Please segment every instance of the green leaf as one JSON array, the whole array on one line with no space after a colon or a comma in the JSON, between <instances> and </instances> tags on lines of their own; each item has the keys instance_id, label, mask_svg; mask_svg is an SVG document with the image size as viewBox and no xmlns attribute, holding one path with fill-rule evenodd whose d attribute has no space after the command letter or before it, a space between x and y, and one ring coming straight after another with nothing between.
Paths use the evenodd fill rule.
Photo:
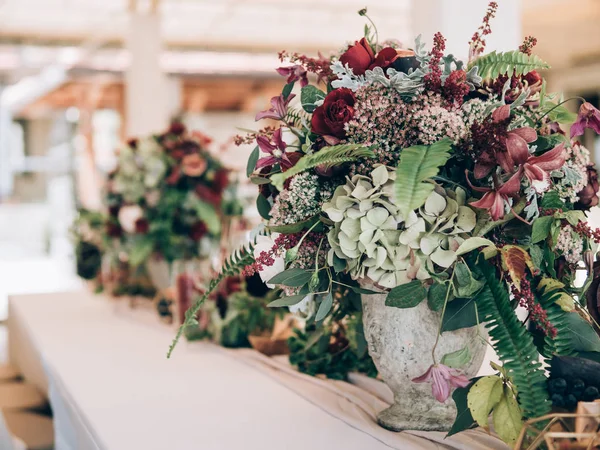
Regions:
<instances>
[{"instance_id":1,"label":"green leaf","mask_svg":"<svg viewBox=\"0 0 600 450\"><path fill-rule=\"evenodd\" d=\"M544 106L538 110L542 114L548 114L547 116L552 122L556 122L560 124L564 124L569 125L575 122L577 118L577 114L570 111L562 105L558 105L553 102L545 102Z\"/></svg>"},{"instance_id":2,"label":"green leaf","mask_svg":"<svg viewBox=\"0 0 600 450\"><path fill-rule=\"evenodd\" d=\"M444 355L441 360L441 363L449 367L457 369L462 367L469 363L471 359L471 354L468 346L466 346L461 349Z\"/></svg>"},{"instance_id":3,"label":"green leaf","mask_svg":"<svg viewBox=\"0 0 600 450\"><path fill-rule=\"evenodd\" d=\"M452 301L447 304L445 313L442 322L442 332L449 331L475 326L477 323L476 304L474 298L460 298Z\"/></svg>"},{"instance_id":4,"label":"green leaf","mask_svg":"<svg viewBox=\"0 0 600 450\"><path fill-rule=\"evenodd\" d=\"M325 169L346 163L355 161L361 158L370 158L374 157L374 153L370 148L360 144L342 144L338 145L325 147L318 151L312 154L303 156L293 167L284 172L278 173L271 176L272 183L278 190L282 190L285 181L289 178L293 176L315 167L321 166Z\"/></svg>"},{"instance_id":5,"label":"green leaf","mask_svg":"<svg viewBox=\"0 0 600 450\"><path fill-rule=\"evenodd\" d=\"M479 248L484 247L481 252L485 254L486 259L493 256L497 253L496 246L493 242L488 239L481 237L470 237L463 242L458 248L456 252L456 256L461 256Z\"/></svg>"},{"instance_id":6,"label":"green leaf","mask_svg":"<svg viewBox=\"0 0 600 450\"><path fill-rule=\"evenodd\" d=\"M567 329L570 331L569 336L572 349L578 352L600 352L600 338L593 328L592 325L585 320L576 312L570 312L572 313L567 313L566 318Z\"/></svg>"},{"instance_id":7,"label":"green leaf","mask_svg":"<svg viewBox=\"0 0 600 450\"><path fill-rule=\"evenodd\" d=\"M301 100L302 108L308 113L313 113L316 107L315 103L324 99L326 95L323 91L312 85L307 85L301 89Z\"/></svg>"},{"instance_id":8,"label":"green leaf","mask_svg":"<svg viewBox=\"0 0 600 450\"><path fill-rule=\"evenodd\" d=\"M531 239L532 245L542 241L546 239L550 233L551 228L554 221L555 220L553 216L543 216L534 220L532 227L532 234Z\"/></svg>"},{"instance_id":9,"label":"green leaf","mask_svg":"<svg viewBox=\"0 0 600 450\"><path fill-rule=\"evenodd\" d=\"M276 275L268 281L268 284L281 285L292 287L300 287L309 282L312 276L313 272L298 268L293 268L284 271Z\"/></svg>"},{"instance_id":10,"label":"green leaf","mask_svg":"<svg viewBox=\"0 0 600 450\"><path fill-rule=\"evenodd\" d=\"M457 416L451 428L446 437L449 437L462 431L475 427L476 423L473 418L469 409L467 399L470 388L473 384L466 387L455 389L452 395L454 401L457 409ZM476 377L475 382L479 379Z\"/></svg>"},{"instance_id":11,"label":"green leaf","mask_svg":"<svg viewBox=\"0 0 600 450\"><path fill-rule=\"evenodd\" d=\"M497 376L486 376L477 381L470 389L468 395L468 406L473 418L481 427L488 428L488 421L489 415L492 410L501 400L503 392L503 382L501 378Z\"/></svg>"},{"instance_id":12,"label":"green leaf","mask_svg":"<svg viewBox=\"0 0 600 450\"><path fill-rule=\"evenodd\" d=\"M297 233L305 229L309 228L317 222L319 221L319 216L315 216L310 218L303 221L292 224L281 225L275 226L271 225L267 227L270 231L279 233L290 234Z\"/></svg>"},{"instance_id":13,"label":"green leaf","mask_svg":"<svg viewBox=\"0 0 600 450\"><path fill-rule=\"evenodd\" d=\"M272 207L267 198L266 198L261 194L260 193L257 197L256 204L258 211L260 215L263 219L268 220L271 218L270 213L271 207Z\"/></svg>"},{"instance_id":14,"label":"green leaf","mask_svg":"<svg viewBox=\"0 0 600 450\"><path fill-rule=\"evenodd\" d=\"M134 241L134 244L129 255L129 264L133 267L138 267L148 259L153 251L155 242L151 239L145 238L138 240Z\"/></svg>"},{"instance_id":15,"label":"green leaf","mask_svg":"<svg viewBox=\"0 0 600 450\"><path fill-rule=\"evenodd\" d=\"M327 315L330 311L332 307L333 303L333 297L331 292L328 292L323 298L315 316L315 321L318 322L322 321Z\"/></svg>"},{"instance_id":16,"label":"green leaf","mask_svg":"<svg viewBox=\"0 0 600 450\"><path fill-rule=\"evenodd\" d=\"M250 180L253 184L258 185L270 184L271 182L272 181L268 178L263 176L252 176L251 175Z\"/></svg>"},{"instance_id":17,"label":"green leaf","mask_svg":"<svg viewBox=\"0 0 600 450\"><path fill-rule=\"evenodd\" d=\"M533 245L529 248L529 252L531 256L532 260L534 266L539 268L542 266L543 258L543 253L542 249L538 246L537 245Z\"/></svg>"},{"instance_id":18,"label":"green leaf","mask_svg":"<svg viewBox=\"0 0 600 450\"><path fill-rule=\"evenodd\" d=\"M298 294L300 295L295 295L291 296L283 297L271 302L266 306L270 307L283 307L292 306L297 304L303 300L307 296L303 294Z\"/></svg>"},{"instance_id":19,"label":"green leaf","mask_svg":"<svg viewBox=\"0 0 600 450\"><path fill-rule=\"evenodd\" d=\"M433 311L440 311L443 307L446 297L449 286L441 283L435 283L430 286L428 293L427 299L429 308ZM450 301L455 297L451 291L449 296L448 301Z\"/></svg>"},{"instance_id":20,"label":"green leaf","mask_svg":"<svg viewBox=\"0 0 600 450\"><path fill-rule=\"evenodd\" d=\"M434 189L434 185L430 178L437 176L440 167L445 165L450 156L450 152L452 148L452 142L448 137L428 146L413 146L402 150L396 176L395 187L395 200L404 217L408 217L411 212L421 207Z\"/></svg>"},{"instance_id":21,"label":"green leaf","mask_svg":"<svg viewBox=\"0 0 600 450\"><path fill-rule=\"evenodd\" d=\"M282 96L283 94L284 99L287 99L292 92L293 88L294 88L295 82L290 82L285 85L282 91Z\"/></svg>"},{"instance_id":22,"label":"green leaf","mask_svg":"<svg viewBox=\"0 0 600 450\"><path fill-rule=\"evenodd\" d=\"M354 286L349 286L350 289L354 292L358 294L369 295L381 294L381 292L371 290Z\"/></svg>"},{"instance_id":23,"label":"green leaf","mask_svg":"<svg viewBox=\"0 0 600 450\"><path fill-rule=\"evenodd\" d=\"M518 403L514 396L512 391L508 386L504 386L502 395L500 400L494 408L493 417L494 428L499 437L505 442L512 446L515 443L523 426L522 413Z\"/></svg>"},{"instance_id":24,"label":"green leaf","mask_svg":"<svg viewBox=\"0 0 600 450\"><path fill-rule=\"evenodd\" d=\"M343 272L346 268L347 264L346 260L340 258L335 254L333 254L333 264L334 270L336 273Z\"/></svg>"},{"instance_id":25,"label":"green leaf","mask_svg":"<svg viewBox=\"0 0 600 450\"><path fill-rule=\"evenodd\" d=\"M196 211L199 219L205 223L209 232L214 235L218 235L221 230L221 220L214 207L210 204L201 200L198 200Z\"/></svg>"},{"instance_id":26,"label":"green leaf","mask_svg":"<svg viewBox=\"0 0 600 450\"><path fill-rule=\"evenodd\" d=\"M398 286L392 289L388 294L385 301L386 306L401 308L411 308L417 306L421 301L425 299L427 291L420 280L414 280L406 284Z\"/></svg>"},{"instance_id":27,"label":"green leaf","mask_svg":"<svg viewBox=\"0 0 600 450\"><path fill-rule=\"evenodd\" d=\"M469 70L476 65L478 68L478 75L485 80L493 80L497 78L501 75L513 75L520 76L537 69L550 69L549 65L535 55L529 55L516 51L503 52L499 53L493 51L477 58L468 65Z\"/></svg>"},{"instance_id":28,"label":"green leaf","mask_svg":"<svg viewBox=\"0 0 600 450\"><path fill-rule=\"evenodd\" d=\"M251 178L250 177L254 171L256 165L259 158L259 148L257 144L249 156L249 159L248 159L246 171L247 177Z\"/></svg>"},{"instance_id":29,"label":"green leaf","mask_svg":"<svg viewBox=\"0 0 600 450\"><path fill-rule=\"evenodd\" d=\"M541 201L541 207L545 209L557 209L564 208L565 204L561 199L557 191L552 190L545 193Z\"/></svg>"}]
</instances>

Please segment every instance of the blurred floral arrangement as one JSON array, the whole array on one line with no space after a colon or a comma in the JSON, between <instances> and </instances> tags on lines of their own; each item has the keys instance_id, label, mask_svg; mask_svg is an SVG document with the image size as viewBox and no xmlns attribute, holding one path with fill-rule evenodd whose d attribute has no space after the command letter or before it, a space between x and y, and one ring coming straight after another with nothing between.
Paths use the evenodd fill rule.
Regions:
<instances>
[{"instance_id":1,"label":"blurred floral arrangement","mask_svg":"<svg viewBox=\"0 0 600 450\"><path fill-rule=\"evenodd\" d=\"M189 133L181 123L174 123L165 133L131 140L119 150L116 170L110 173L106 191L106 204L108 211L107 234L121 241L129 257L130 265L137 266L154 254L169 262L179 259L195 258L208 255L214 242L218 242L221 230L221 206L223 194L229 183L229 170L207 152L211 139L198 132Z\"/></svg>"},{"instance_id":2,"label":"blurred floral arrangement","mask_svg":"<svg viewBox=\"0 0 600 450\"><path fill-rule=\"evenodd\" d=\"M427 50L418 38L410 50L393 41L380 43L374 24L365 26L365 36L334 56L313 58L283 51L279 58L292 64L276 70L288 79L280 95L271 99L271 108L256 115L257 120L270 119L270 126L236 139L238 143L257 142L247 165L247 174L258 187L257 206L267 230L247 246L233 253L203 295L187 313L185 321L169 350L169 356L185 327L197 323L197 313L223 279L241 273L247 276L256 273L282 294L270 307L287 307L307 319L303 342L333 349L333 323L350 338L379 325L360 320L361 308L371 297L385 296L385 308L405 311L428 306L422 322L410 326L433 327L434 339L421 355L431 354L430 367L411 384L431 383L434 398L447 405L452 394L458 413L449 434L494 421L495 431L507 443L515 443L524 420L546 415L553 405L541 361L567 355L600 360L600 340L593 327L598 311L587 311L584 295L594 280L592 266L600 234L588 226L585 211L598 204L598 178L588 150L577 141L587 127L600 133L600 111L584 100L577 115L569 111L561 94L549 93L539 71L549 66L531 52L537 40L529 36L518 50L485 54L485 40L498 5L491 1L480 29L473 34L467 63L445 53L445 38L438 32ZM470 343L439 358L435 351L449 337L476 326L476 339L493 347L501 361L494 376L475 378L478 366ZM585 262L589 275L582 288L575 283L576 273ZM523 307L532 326L527 328L514 310ZM350 292L355 306L345 308ZM368 19L366 8L358 13Z\"/></svg>"}]
</instances>

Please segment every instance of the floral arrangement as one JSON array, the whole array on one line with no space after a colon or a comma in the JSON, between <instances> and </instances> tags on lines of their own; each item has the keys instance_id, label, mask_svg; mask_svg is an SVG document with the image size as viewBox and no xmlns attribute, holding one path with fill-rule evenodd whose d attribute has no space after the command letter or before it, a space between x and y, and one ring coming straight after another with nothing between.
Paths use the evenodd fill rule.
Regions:
<instances>
[{"instance_id":1,"label":"floral arrangement","mask_svg":"<svg viewBox=\"0 0 600 450\"><path fill-rule=\"evenodd\" d=\"M229 182L229 170L207 152L207 147L212 140L198 132L189 133L183 125L175 122L165 133L131 140L119 150L117 167L109 176L106 192L106 202L109 214L106 233L121 243L120 248L128 254L130 264L135 267L144 262L153 254L169 262L179 259L190 259L208 255L221 233L221 204L224 192Z\"/></svg>"},{"instance_id":2,"label":"floral arrangement","mask_svg":"<svg viewBox=\"0 0 600 450\"><path fill-rule=\"evenodd\" d=\"M97 285L97 289L101 289L101 276L102 257L105 245L104 236L104 230L105 218L101 212L93 211L83 208L78 209L76 217L71 228L71 235L74 245L76 265L76 274L84 280L95 281Z\"/></svg>"},{"instance_id":3,"label":"floral arrangement","mask_svg":"<svg viewBox=\"0 0 600 450\"><path fill-rule=\"evenodd\" d=\"M271 108L256 115L257 120L270 119L270 126L237 139L239 143L257 142L248 162L248 176L258 187L257 206L267 228L254 242L230 256L204 296L186 313L186 325L193 324L201 305L222 279L236 273L257 274L282 293L270 306L287 307L306 318L306 329L317 336L334 323L355 327L350 333L363 338L359 295L350 297L359 303L346 309L349 296L340 294L343 289L366 297L384 293L388 307L405 309L425 304L440 324L431 354L431 367L412 383L431 383L434 398L445 403L452 393L459 414L449 434L479 425L487 428L490 415L499 436L508 443L515 442L525 420L548 414L552 406L542 361L566 355L600 359L600 340L582 300L593 279L591 268L600 234L588 226L585 211L598 204L598 177L587 150L576 140L587 127L600 133L600 111L584 101L577 115L568 111L560 94L549 93L540 71L549 66L531 52L536 40L528 37L518 50L485 54L485 38L498 5L491 2L483 24L470 41L469 60L465 62L445 53L445 38L438 32L427 50L418 38L410 50L393 41L380 43L374 26L367 26L365 36L330 58L281 53L280 59L292 63L277 70L288 79L280 95L271 99ZM494 376L469 379L461 369L472 359L468 347L438 358L435 351L447 332L472 327L485 324L490 343L501 361ZM575 282L583 260L590 274L582 287ZM526 327L514 310L524 308L530 327Z\"/></svg>"}]
</instances>

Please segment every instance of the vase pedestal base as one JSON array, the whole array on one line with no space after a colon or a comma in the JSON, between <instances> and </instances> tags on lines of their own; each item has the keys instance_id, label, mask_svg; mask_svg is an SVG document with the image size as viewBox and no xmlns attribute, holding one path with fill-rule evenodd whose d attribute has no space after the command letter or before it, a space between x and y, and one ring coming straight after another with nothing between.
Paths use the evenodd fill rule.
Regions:
<instances>
[{"instance_id":1,"label":"vase pedestal base","mask_svg":"<svg viewBox=\"0 0 600 450\"><path fill-rule=\"evenodd\" d=\"M440 408L434 408L437 410L430 410L426 412L416 412L408 416L406 406L395 404L377 414L377 421L379 425L388 430L397 432L410 430L425 431L442 431L447 432L451 427L454 421L456 413L455 408L449 405L439 404Z\"/></svg>"}]
</instances>

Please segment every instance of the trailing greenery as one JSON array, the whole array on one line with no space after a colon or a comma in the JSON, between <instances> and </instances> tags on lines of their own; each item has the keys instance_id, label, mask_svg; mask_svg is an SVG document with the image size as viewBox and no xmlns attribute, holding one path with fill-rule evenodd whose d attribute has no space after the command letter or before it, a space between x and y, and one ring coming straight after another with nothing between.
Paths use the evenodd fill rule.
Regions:
<instances>
[{"instance_id":1,"label":"trailing greenery","mask_svg":"<svg viewBox=\"0 0 600 450\"><path fill-rule=\"evenodd\" d=\"M271 178L272 183L277 189L281 190L285 181L289 178L300 173L315 167L320 166L326 169L363 158L371 158L375 155L370 148L360 144L341 144L343 145L328 146L312 154L302 157L293 167L286 171L272 175Z\"/></svg>"},{"instance_id":2,"label":"trailing greenery","mask_svg":"<svg viewBox=\"0 0 600 450\"><path fill-rule=\"evenodd\" d=\"M421 207L434 189L434 185L430 180L437 175L440 167L445 165L451 155L452 142L448 137L428 146L420 145L407 148L402 150L399 164L397 169L395 185L396 202L404 217L408 217L409 213Z\"/></svg>"},{"instance_id":3,"label":"trailing greenery","mask_svg":"<svg viewBox=\"0 0 600 450\"><path fill-rule=\"evenodd\" d=\"M239 249L232 254L223 265L221 271L216 277L212 279L203 295L186 311L184 323L180 326L176 335L168 350L167 358L169 358L183 333L187 327L197 325L198 323L196 316L203 304L211 294L225 278L239 274L244 268L254 262L253 252L255 240L246 247Z\"/></svg>"},{"instance_id":4,"label":"trailing greenery","mask_svg":"<svg viewBox=\"0 0 600 450\"><path fill-rule=\"evenodd\" d=\"M500 75L517 76L521 76L534 70L539 69L548 69L551 67L536 55L528 55L517 50L499 53L495 51L477 58L468 65L469 69L475 66L478 66L478 73L484 80L497 79Z\"/></svg>"},{"instance_id":5,"label":"trailing greenery","mask_svg":"<svg viewBox=\"0 0 600 450\"><path fill-rule=\"evenodd\" d=\"M517 317L511 304L509 294L502 281L497 278L495 267L487 263L481 263L479 267L486 282L486 286L478 297L477 302L480 319L485 322L495 350L519 392L519 402L526 417L531 418L542 416L550 411L550 405L545 384L546 380L532 336L527 331Z\"/></svg>"}]
</instances>

